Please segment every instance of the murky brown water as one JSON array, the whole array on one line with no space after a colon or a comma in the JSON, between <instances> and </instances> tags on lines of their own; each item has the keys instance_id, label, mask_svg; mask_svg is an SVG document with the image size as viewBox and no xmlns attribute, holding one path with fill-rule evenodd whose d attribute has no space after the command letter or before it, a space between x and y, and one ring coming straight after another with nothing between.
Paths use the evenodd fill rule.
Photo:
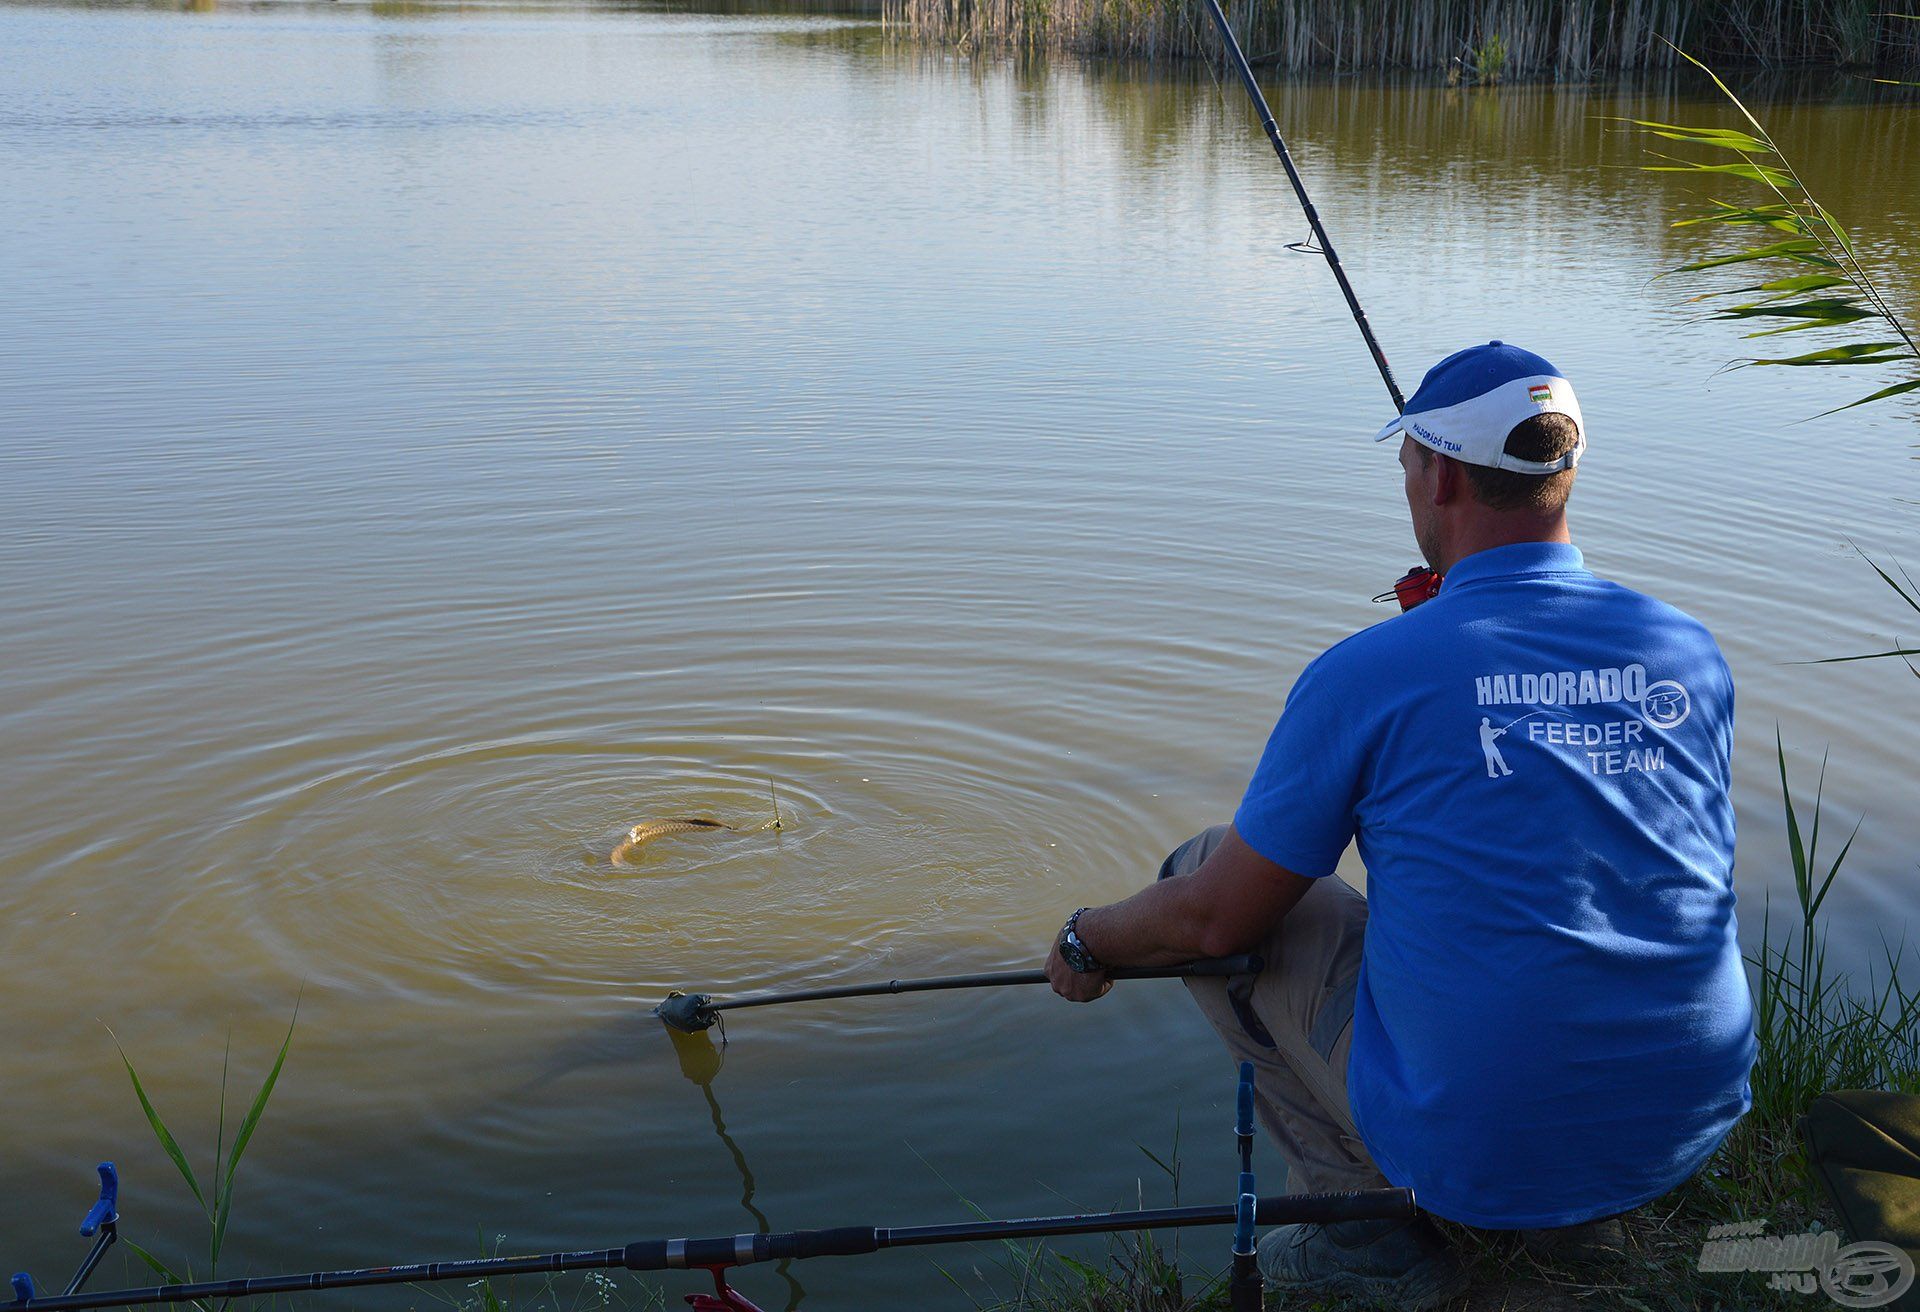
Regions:
<instances>
[{"instance_id":1,"label":"murky brown water","mask_svg":"<svg viewBox=\"0 0 1920 1312\"><path fill-rule=\"evenodd\" d=\"M122 1162L127 1235L176 1255L198 1243L192 1206L142 1124L105 1027L112 1026L197 1154L210 1146L223 1038L249 1091L298 998L295 1052L243 1173L227 1271L472 1253L477 1229L521 1249L752 1228L737 1161L774 1226L927 1220L1111 1204L1168 1193L1135 1144L1185 1157L1187 1199L1227 1192L1227 1068L1175 986L1137 985L1084 1012L1032 992L840 1004L742 1016L709 1091L692 1085L645 1010L671 986L737 988L1027 964L1071 907L1124 893L1182 836L1228 814L1294 672L1327 643L1383 614L1365 601L1413 561L1392 455L1367 443L1384 401L1322 265L1283 250L1305 228L1241 103L1203 73L1021 66L895 49L864 21L607 6L279 4L207 11L9 5L0 22L0 997L0 1259L51 1280L74 1259L95 1159ZM1344 80L1272 88L1278 111L1404 382L1455 345L1498 335L1539 348L1573 374L1595 431L1576 527L1595 567L1695 610L1720 633L1740 681L1741 887L1751 913L1788 889L1772 751L1777 723L1808 785L1827 746L1835 817L1866 815L1834 922L1850 960L1901 932L1915 895L1915 684L1898 666L1790 664L1882 646L1900 610L1844 542L1920 561L1911 409L1793 422L1869 390L1873 378L1714 372L1741 347L1652 276L1705 239L1664 229L1682 201L1601 119L1719 114L1694 88L1460 91ZM1847 83L1755 96L1876 259L1920 249L1920 136L1911 106ZM963 1301L922 1254L799 1267L810 1308ZM772 779L794 822L782 832L663 839L629 872L589 863L636 820L691 813L762 820ZM791 1290L765 1271L744 1282L776 1306ZM986 1251L940 1259L965 1281ZM1917 264L1890 273L1912 306Z\"/></svg>"}]
</instances>

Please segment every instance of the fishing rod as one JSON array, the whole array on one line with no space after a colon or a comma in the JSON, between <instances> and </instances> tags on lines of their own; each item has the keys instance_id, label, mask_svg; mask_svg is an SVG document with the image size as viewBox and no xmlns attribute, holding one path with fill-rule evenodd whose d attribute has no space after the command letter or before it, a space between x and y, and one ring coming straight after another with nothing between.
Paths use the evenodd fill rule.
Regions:
<instances>
[{"instance_id":1,"label":"fishing rod","mask_svg":"<svg viewBox=\"0 0 1920 1312\"><path fill-rule=\"evenodd\" d=\"M15 1312L79 1312L83 1309L171 1304L349 1288L481 1279L514 1275L624 1269L630 1271L697 1270L718 1271L744 1265L832 1256L859 1256L894 1248L1233 1224L1239 1215L1238 1204L1209 1204L1126 1211L897 1227L860 1226L696 1238L652 1239L604 1249L394 1265L184 1283L83 1293L24 1297L0 1306ZM1337 1193L1258 1197L1253 1210L1256 1225L1405 1218L1414 1214L1411 1190L1389 1188Z\"/></svg>"},{"instance_id":2,"label":"fishing rod","mask_svg":"<svg viewBox=\"0 0 1920 1312\"><path fill-rule=\"evenodd\" d=\"M1317 210L1312 201L1248 61L1218 0L1206 0L1207 7L1289 180L1310 225L1314 244L1295 248L1324 255L1376 365L1397 412L1404 412L1406 402Z\"/></svg>"},{"instance_id":3,"label":"fishing rod","mask_svg":"<svg viewBox=\"0 0 1920 1312\"><path fill-rule=\"evenodd\" d=\"M902 980L791 991L766 991L718 1001L711 994L672 992L653 1011L668 1028L691 1034L711 1028L726 1011L823 1000L973 988L1048 983L1045 971L1036 969ZM1113 969L1107 977L1116 980L1212 977L1260 973L1265 961L1255 953L1237 956L1207 959L1175 966Z\"/></svg>"},{"instance_id":4,"label":"fishing rod","mask_svg":"<svg viewBox=\"0 0 1920 1312\"><path fill-rule=\"evenodd\" d=\"M868 1255L885 1249L1234 1224L1235 1230L1234 1312L1259 1312L1263 1287L1253 1255L1254 1226L1409 1218L1415 1214L1414 1194L1403 1188L1259 1197L1255 1191L1250 1158L1254 1088L1251 1064L1240 1067L1237 1125L1241 1170L1236 1201L1229 1203L896 1227L857 1226L693 1238L647 1239L609 1248L400 1264L84 1292L78 1290L98 1261L105 1244L97 1243L64 1293L42 1296L24 1271L12 1278L15 1301L0 1305L4 1312L81 1312L85 1309L163 1305L363 1287L478 1280L515 1275L614 1270L636 1271L705 1270L713 1279L716 1293L687 1296L695 1312L761 1312L728 1284L724 1273L738 1266L821 1257ZM88 1213L82 1233L109 1235L119 1222L117 1173L111 1163L101 1164L101 1198Z\"/></svg>"}]
</instances>

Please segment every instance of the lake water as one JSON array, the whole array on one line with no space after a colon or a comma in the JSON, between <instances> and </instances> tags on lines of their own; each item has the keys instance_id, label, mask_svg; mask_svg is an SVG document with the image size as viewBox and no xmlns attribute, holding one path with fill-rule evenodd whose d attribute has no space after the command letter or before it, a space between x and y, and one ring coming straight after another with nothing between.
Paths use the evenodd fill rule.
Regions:
<instances>
[{"instance_id":1,"label":"lake water","mask_svg":"<svg viewBox=\"0 0 1920 1312\"><path fill-rule=\"evenodd\" d=\"M732 990L1032 964L1066 912L1141 884L1170 845L1229 812L1293 676L1322 647L1385 613L1367 600L1415 560L1392 452L1366 440L1390 411L1323 264L1285 249L1305 227L1240 94L1205 71L1030 65L912 49L859 18L608 5L331 3L172 8L10 5L0 8L0 1034L0 1258L56 1284L74 1260L96 1159L122 1163L127 1236L183 1258L202 1243L194 1206L142 1123L109 1026L205 1171L225 1039L248 1097L298 1002L292 1057L243 1169L224 1271L296 1268L527 1249L756 1228L831 1224L895 1224L1166 1200L1168 1185L1138 1146L1183 1157L1186 1201L1228 1196L1230 1069L1177 985L1137 984L1084 1011L1033 990L833 1004L736 1016L722 1071L702 1089L645 1013L669 988ZM1835 903L1836 952L1861 965L1914 926L1916 684L1896 663L1797 664L1879 648L1912 619L1850 548L1920 562L1911 407L1807 419L1879 385L1879 374L1717 370L1744 347L1655 275L1716 238L1666 226L1688 201L1605 116L1732 121L1698 85L1475 90L1350 78L1271 86L1277 112L1405 386L1446 350L1494 336L1533 345L1572 374L1593 429L1574 527L1596 569L1690 608L1718 632L1739 680L1740 885L1750 945L1765 896L1791 896L1774 754L1776 726L1809 790L1826 749L1831 833L1865 816ZM1911 101L1849 81L1756 87L1754 100L1911 309L1920 275L1920 135ZM816 1309L948 1302L1002 1259L991 1249L809 1263L792 1271ZM771 780L792 823L780 832L664 838L627 872L602 859L629 824L691 813L749 825L768 816ZM741 1284L777 1308L798 1288L761 1269ZM1215 1266L1226 1238L1204 1231L1184 1249Z\"/></svg>"}]
</instances>

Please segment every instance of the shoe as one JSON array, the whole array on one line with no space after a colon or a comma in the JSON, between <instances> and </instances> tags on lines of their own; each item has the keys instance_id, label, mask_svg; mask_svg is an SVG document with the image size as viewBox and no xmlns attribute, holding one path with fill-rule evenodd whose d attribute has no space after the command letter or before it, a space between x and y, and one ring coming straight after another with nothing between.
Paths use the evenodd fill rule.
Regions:
<instances>
[{"instance_id":1,"label":"shoe","mask_svg":"<svg viewBox=\"0 0 1920 1312\"><path fill-rule=\"evenodd\" d=\"M1625 1250L1625 1231L1621 1218L1616 1216L1558 1228L1524 1230L1519 1232L1521 1247L1535 1260L1562 1265L1580 1265L1604 1262L1619 1256Z\"/></svg>"},{"instance_id":2,"label":"shoe","mask_svg":"<svg viewBox=\"0 0 1920 1312\"><path fill-rule=\"evenodd\" d=\"M1469 1283L1465 1267L1441 1234L1424 1217L1411 1220L1282 1225L1262 1237L1257 1245L1258 1263L1269 1289L1320 1290L1351 1296L1414 1312L1434 1308L1463 1293Z\"/></svg>"}]
</instances>

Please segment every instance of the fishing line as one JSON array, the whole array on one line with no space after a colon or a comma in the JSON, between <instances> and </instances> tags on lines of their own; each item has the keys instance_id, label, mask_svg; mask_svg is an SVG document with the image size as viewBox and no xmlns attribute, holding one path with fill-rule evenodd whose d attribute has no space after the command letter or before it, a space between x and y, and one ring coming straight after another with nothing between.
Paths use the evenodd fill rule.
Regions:
<instances>
[{"instance_id":1,"label":"fishing line","mask_svg":"<svg viewBox=\"0 0 1920 1312\"><path fill-rule=\"evenodd\" d=\"M1317 253L1325 257L1398 413L1405 410L1405 400L1383 352L1294 161L1244 53L1218 0L1205 0L1222 42L1236 67L1312 230L1309 242L1292 244L1292 249Z\"/></svg>"}]
</instances>

